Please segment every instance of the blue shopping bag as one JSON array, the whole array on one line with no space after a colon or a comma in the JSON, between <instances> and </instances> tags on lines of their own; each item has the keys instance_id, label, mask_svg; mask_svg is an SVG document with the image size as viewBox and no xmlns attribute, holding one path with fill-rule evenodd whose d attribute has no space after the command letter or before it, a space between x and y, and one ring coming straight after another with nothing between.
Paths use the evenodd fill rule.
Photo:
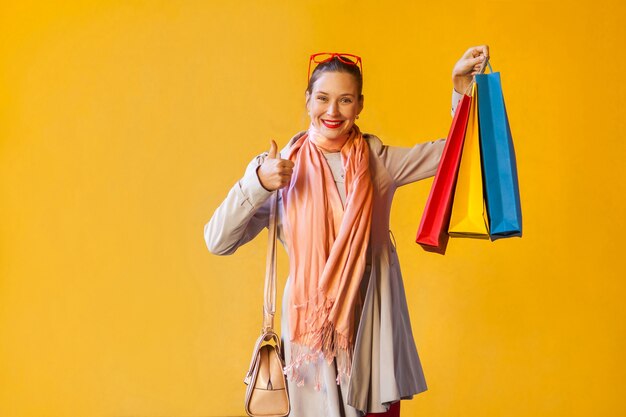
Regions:
<instances>
[{"instance_id":1,"label":"blue shopping bag","mask_svg":"<svg viewBox=\"0 0 626 417\"><path fill-rule=\"evenodd\" d=\"M504 101L500 76L499 72L492 72L488 74L479 74L475 76L478 89L478 107L480 131L480 139L485 197L489 222L490 236L492 240L515 236L522 236L522 217L516 160L512 137Z\"/></svg>"}]
</instances>

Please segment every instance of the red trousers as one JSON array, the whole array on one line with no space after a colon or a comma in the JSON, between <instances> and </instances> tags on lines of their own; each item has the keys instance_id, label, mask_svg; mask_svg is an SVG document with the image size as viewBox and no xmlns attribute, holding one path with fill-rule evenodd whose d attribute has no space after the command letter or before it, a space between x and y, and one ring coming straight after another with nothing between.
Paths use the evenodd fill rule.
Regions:
<instances>
[{"instance_id":1,"label":"red trousers","mask_svg":"<svg viewBox=\"0 0 626 417\"><path fill-rule=\"evenodd\" d=\"M399 417L400 415L400 401L397 402L393 403L392 403L388 411L383 413L369 413L364 417Z\"/></svg>"}]
</instances>

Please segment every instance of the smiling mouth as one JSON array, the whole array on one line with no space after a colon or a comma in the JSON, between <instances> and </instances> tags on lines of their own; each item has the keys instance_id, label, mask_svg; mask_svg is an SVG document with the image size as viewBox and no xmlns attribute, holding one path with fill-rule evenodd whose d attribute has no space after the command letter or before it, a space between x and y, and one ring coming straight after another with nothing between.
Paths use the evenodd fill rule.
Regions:
<instances>
[{"instance_id":1,"label":"smiling mouth","mask_svg":"<svg viewBox=\"0 0 626 417\"><path fill-rule=\"evenodd\" d=\"M328 128L333 129L337 128L342 125L343 121L341 120L323 120L324 119L321 120L324 126Z\"/></svg>"}]
</instances>

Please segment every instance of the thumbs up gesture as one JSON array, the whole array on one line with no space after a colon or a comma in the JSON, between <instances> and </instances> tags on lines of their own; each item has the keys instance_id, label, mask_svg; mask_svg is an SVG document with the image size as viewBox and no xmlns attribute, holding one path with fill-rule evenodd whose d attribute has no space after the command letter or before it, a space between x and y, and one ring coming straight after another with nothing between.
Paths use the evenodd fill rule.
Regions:
<instances>
[{"instance_id":1,"label":"thumbs up gesture","mask_svg":"<svg viewBox=\"0 0 626 417\"><path fill-rule=\"evenodd\" d=\"M291 160L281 159L278 150L276 142L272 140L269 152L265 160L257 169L257 174L261 184L266 190L271 191L286 187L290 183L293 170L294 164Z\"/></svg>"}]
</instances>

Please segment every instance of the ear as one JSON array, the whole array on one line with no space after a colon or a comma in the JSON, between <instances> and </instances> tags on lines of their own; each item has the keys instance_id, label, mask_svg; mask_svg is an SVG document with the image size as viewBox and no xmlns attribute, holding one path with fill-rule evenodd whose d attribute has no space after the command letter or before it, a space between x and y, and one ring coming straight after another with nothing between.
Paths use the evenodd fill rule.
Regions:
<instances>
[{"instance_id":1,"label":"ear","mask_svg":"<svg viewBox=\"0 0 626 417\"><path fill-rule=\"evenodd\" d=\"M309 92L307 90L305 93L305 104L308 111L309 109L309 104L310 96L311 96Z\"/></svg>"},{"instance_id":2,"label":"ear","mask_svg":"<svg viewBox=\"0 0 626 417\"><path fill-rule=\"evenodd\" d=\"M364 105L364 95L361 95L360 99L359 100L358 109L358 113L361 113L363 109Z\"/></svg>"}]
</instances>

